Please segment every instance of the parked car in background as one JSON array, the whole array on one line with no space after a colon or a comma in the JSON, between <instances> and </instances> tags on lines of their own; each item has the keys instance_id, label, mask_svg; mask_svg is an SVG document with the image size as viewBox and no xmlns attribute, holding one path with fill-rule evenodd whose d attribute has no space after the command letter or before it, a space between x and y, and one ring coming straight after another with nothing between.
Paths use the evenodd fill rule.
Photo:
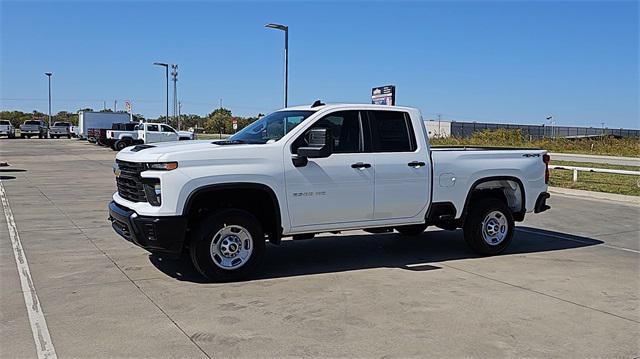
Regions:
<instances>
[{"instance_id":1,"label":"parked car in background","mask_svg":"<svg viewBox=\"0 0 640 359\"><path fill-rule=\"evenodd\" d=\"M0 136L6 136L9 138L15 138L15 128L11 123L10 121L6 120L0 120Z\"/></svg>"},{"instance_id":2,"label":"parked car in background","mask_svg":"<svg viewBox=\"0 0 640 359\"><path fill-rule=\"evenodd\" d=\"M495 255L504 251L512 241L516 222L523 221L526 213L538 213L549 209L547 187L549 176L547 151L539 149L454 148L431 148L420 110L406 107L371 105L325 105L317 101L314 105L288 108L275 112L256 121L228 139L219 141L191 141L134 146L118 152L114 166L117 189L109 206L110 218L114 230L127 240L152 252L176 255L188 254L196 268L205 277L217 281L239 280L252 275L265 253L265 240L278 245L283 237L312 238L316 233L360 229L374 233L397 231L404 236L420 235L430 224L448 230L463 229L464 238L472 250L482 255ZM337 242L333 250L341 251Z\"/></svg>"},{"instance_id":3,"label":"parked car in background","mask_svg":"<svg viewBox=\"0 0 640 359\"><path fill-rule=\"evenodd\" d=\"M106 134L107 145L111 146L114 150L119 151L129 146L136 144L142 144L188 140L194 139L194 133L186 131L177 131L170 126L165 124L155 123L140 123L132 127L130 123L114 125L117 129L108 130Z\"/></svg>"},{"instance_id":4,"label":"parked car in background","mask_svg":"<svg viewBox=\"0 0 640 359\"><path fill-rule=\"evenodd\" d=\"M49 129L48 125L45 121L41 120L26 120L20 127L20 134L21 138L26 138L24 137L30 138L33 136L38 136L38 138L47 138L48 136Z\"/></svg>"},{"instance_id":5,"label":"parked car in background","mask_svg":"<svg viewBox=\"0 0 640 359\"><path fill-rule=\"evenodd\" d=\"M51 138L57 138L64 137L71 138L71 123L67 122L55 122L51 128L50 127L49 133Z\"/></svg>"}]
</instances>

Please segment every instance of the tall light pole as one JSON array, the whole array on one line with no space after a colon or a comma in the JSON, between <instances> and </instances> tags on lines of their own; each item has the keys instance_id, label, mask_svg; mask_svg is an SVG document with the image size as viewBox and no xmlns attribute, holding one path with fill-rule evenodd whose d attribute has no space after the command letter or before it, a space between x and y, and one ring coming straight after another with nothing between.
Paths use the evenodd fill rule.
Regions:
<instances>
[{"instance_id":1,"label":"tall light pole","mask_svg":"<svg viewBox=\"0 0 640 359\"><path fill-rule=\"evenodd\" d=\"M167 122L169 115L168 117L169 111L169 73L168 68L169 70L169 64L165 63L155 62L154 65L161 66L165 67L166 83L166 114L165 123Z\"/></svg>"},{"instance_id":2,"label":"tall light pole","mask_svg":"<svg viewBox=\"0 0 640 359\"><path fill-rule=\"evenodd\" d=\"M264 26L266 27L284 31L285 36L284 53L285 60L284 83L284 107L286 108L288 105L288 26L280 24L270 23Z\"/></svg>"},{"instance_id":3,"label":"tall light pole","mask_svg":"<svg viewBox=\"0 0 640 359\"><path fill-rule=\"evenodd\" d=\"M173 114L174 120L177 120L178 107L177 92L177 83L178 69L178 65L176 64L172 64L171 66L172 70L171 72L173 84Z\"/></svg>"},{"instance_id":4,"label":"tall light pole","mask_svg":"<svg viewBox=\"0 0 640 359\"><path fill-rule=\"evenodd\" d=\"M48 119L49 125L51 128L51 79L52 73L48 72L45 73L45 74L48 78Z\"/></svg>"}]
</instances>

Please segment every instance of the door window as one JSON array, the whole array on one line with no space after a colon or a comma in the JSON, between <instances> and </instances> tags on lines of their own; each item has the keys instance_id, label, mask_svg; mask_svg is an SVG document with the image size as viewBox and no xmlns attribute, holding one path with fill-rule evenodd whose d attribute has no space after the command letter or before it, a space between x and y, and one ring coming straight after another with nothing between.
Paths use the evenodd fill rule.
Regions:
<instances>
[{"instance_id":1,"label":"door window","mask_svg":"<svg viewBox=\"0 0 640 359\"><path fill-rule=\"evenodd\" d=\"M372 136L373 148L373 152L412 152L416 150L415 138L409 117L406 113L397 111L369 111L369 116Z\"/></svg>"},{"instance_id":2,"label":"door window","mask_svg":"<svg viewBox=\"0 0 640 359\"><path fill-rule=\"evenodd\" d=\"M169 126L167 125L161 125L162 131L162 132L166 132L175 133L175 130Z\"/></svg>"},{"instance_id":3,"label":"door window","mask_svg":"<svg viewBox=\"0 0 640 359\"><path fill-rule=\"evenodd\" d=\"M147 131L152 132L159 132L159 126L155 124L150 124L148 125L147 126Z\"/></svg>"},{"instance_id":4,"label":"door window","mask_svg":"<svg viewBox=\"0 0 640 359\"><path fill-rule=\"evenodd\" d=\"M308 143L308 136L309 130L316 128L326 128L331 130L334 146L333 153L350 153L361 152L362 148L362 136L361 123L359 111L338 111L330 114L318 120L302 135L297 139L292 146L292 153L296 153L297 148L304 146Z\"/></svg>"}]
</instances>

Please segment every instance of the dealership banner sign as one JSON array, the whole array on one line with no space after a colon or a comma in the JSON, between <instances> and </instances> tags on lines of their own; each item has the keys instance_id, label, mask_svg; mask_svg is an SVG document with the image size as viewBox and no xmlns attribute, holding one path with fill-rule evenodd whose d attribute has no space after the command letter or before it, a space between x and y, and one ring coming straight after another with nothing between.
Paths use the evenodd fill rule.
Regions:
<instances>
[{"instance_id":1,"label":"dealership banner sign","mask_svg":"<svg viewBox=\"0 0 640 359\"><path fill-rule=\"evenodd\" d=\"M374 87L372 90L371 100L372 98L372 104L384 105L393 106L395 105L395 85L388 85L386 86L378 87Z\"/></svg>"}]
</instances>

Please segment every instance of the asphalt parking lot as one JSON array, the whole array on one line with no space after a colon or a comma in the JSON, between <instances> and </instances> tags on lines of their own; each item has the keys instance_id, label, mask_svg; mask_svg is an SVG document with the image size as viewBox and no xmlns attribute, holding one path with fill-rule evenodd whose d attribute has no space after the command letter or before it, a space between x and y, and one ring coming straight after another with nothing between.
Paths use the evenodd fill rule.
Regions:
<instances>
[{"instance_id":1,"label":"asphalt parking lot","mask_svg":"<svg viewBox=\"0 0 640 359\"><path fill-rule=\"evenodd\" d=\"M4 140L0 140L0 160L12 165L0 168L3 198L10 208L31 274L31 287L37 294L55 352L59 358L118 357L417 357L636 357L640 355L640 207L616 202L555 195L550 200L551 210L522 222L507 253L496 257L477 257L466 246L460 233L431 229L415 240L406 240L395 234L373 235L358 231L324 235L314 240L286 241L280 246L270 246L259 278L246 282L223 284L206 283L184 262L151 255L117 237L107 220L106 206L115 188L111 166L116 152L77 140ZM0 216L0 357L36 357L36 345L43 345L42 338L34 339L5 215Z\"/></svg>"}]
</instances>

